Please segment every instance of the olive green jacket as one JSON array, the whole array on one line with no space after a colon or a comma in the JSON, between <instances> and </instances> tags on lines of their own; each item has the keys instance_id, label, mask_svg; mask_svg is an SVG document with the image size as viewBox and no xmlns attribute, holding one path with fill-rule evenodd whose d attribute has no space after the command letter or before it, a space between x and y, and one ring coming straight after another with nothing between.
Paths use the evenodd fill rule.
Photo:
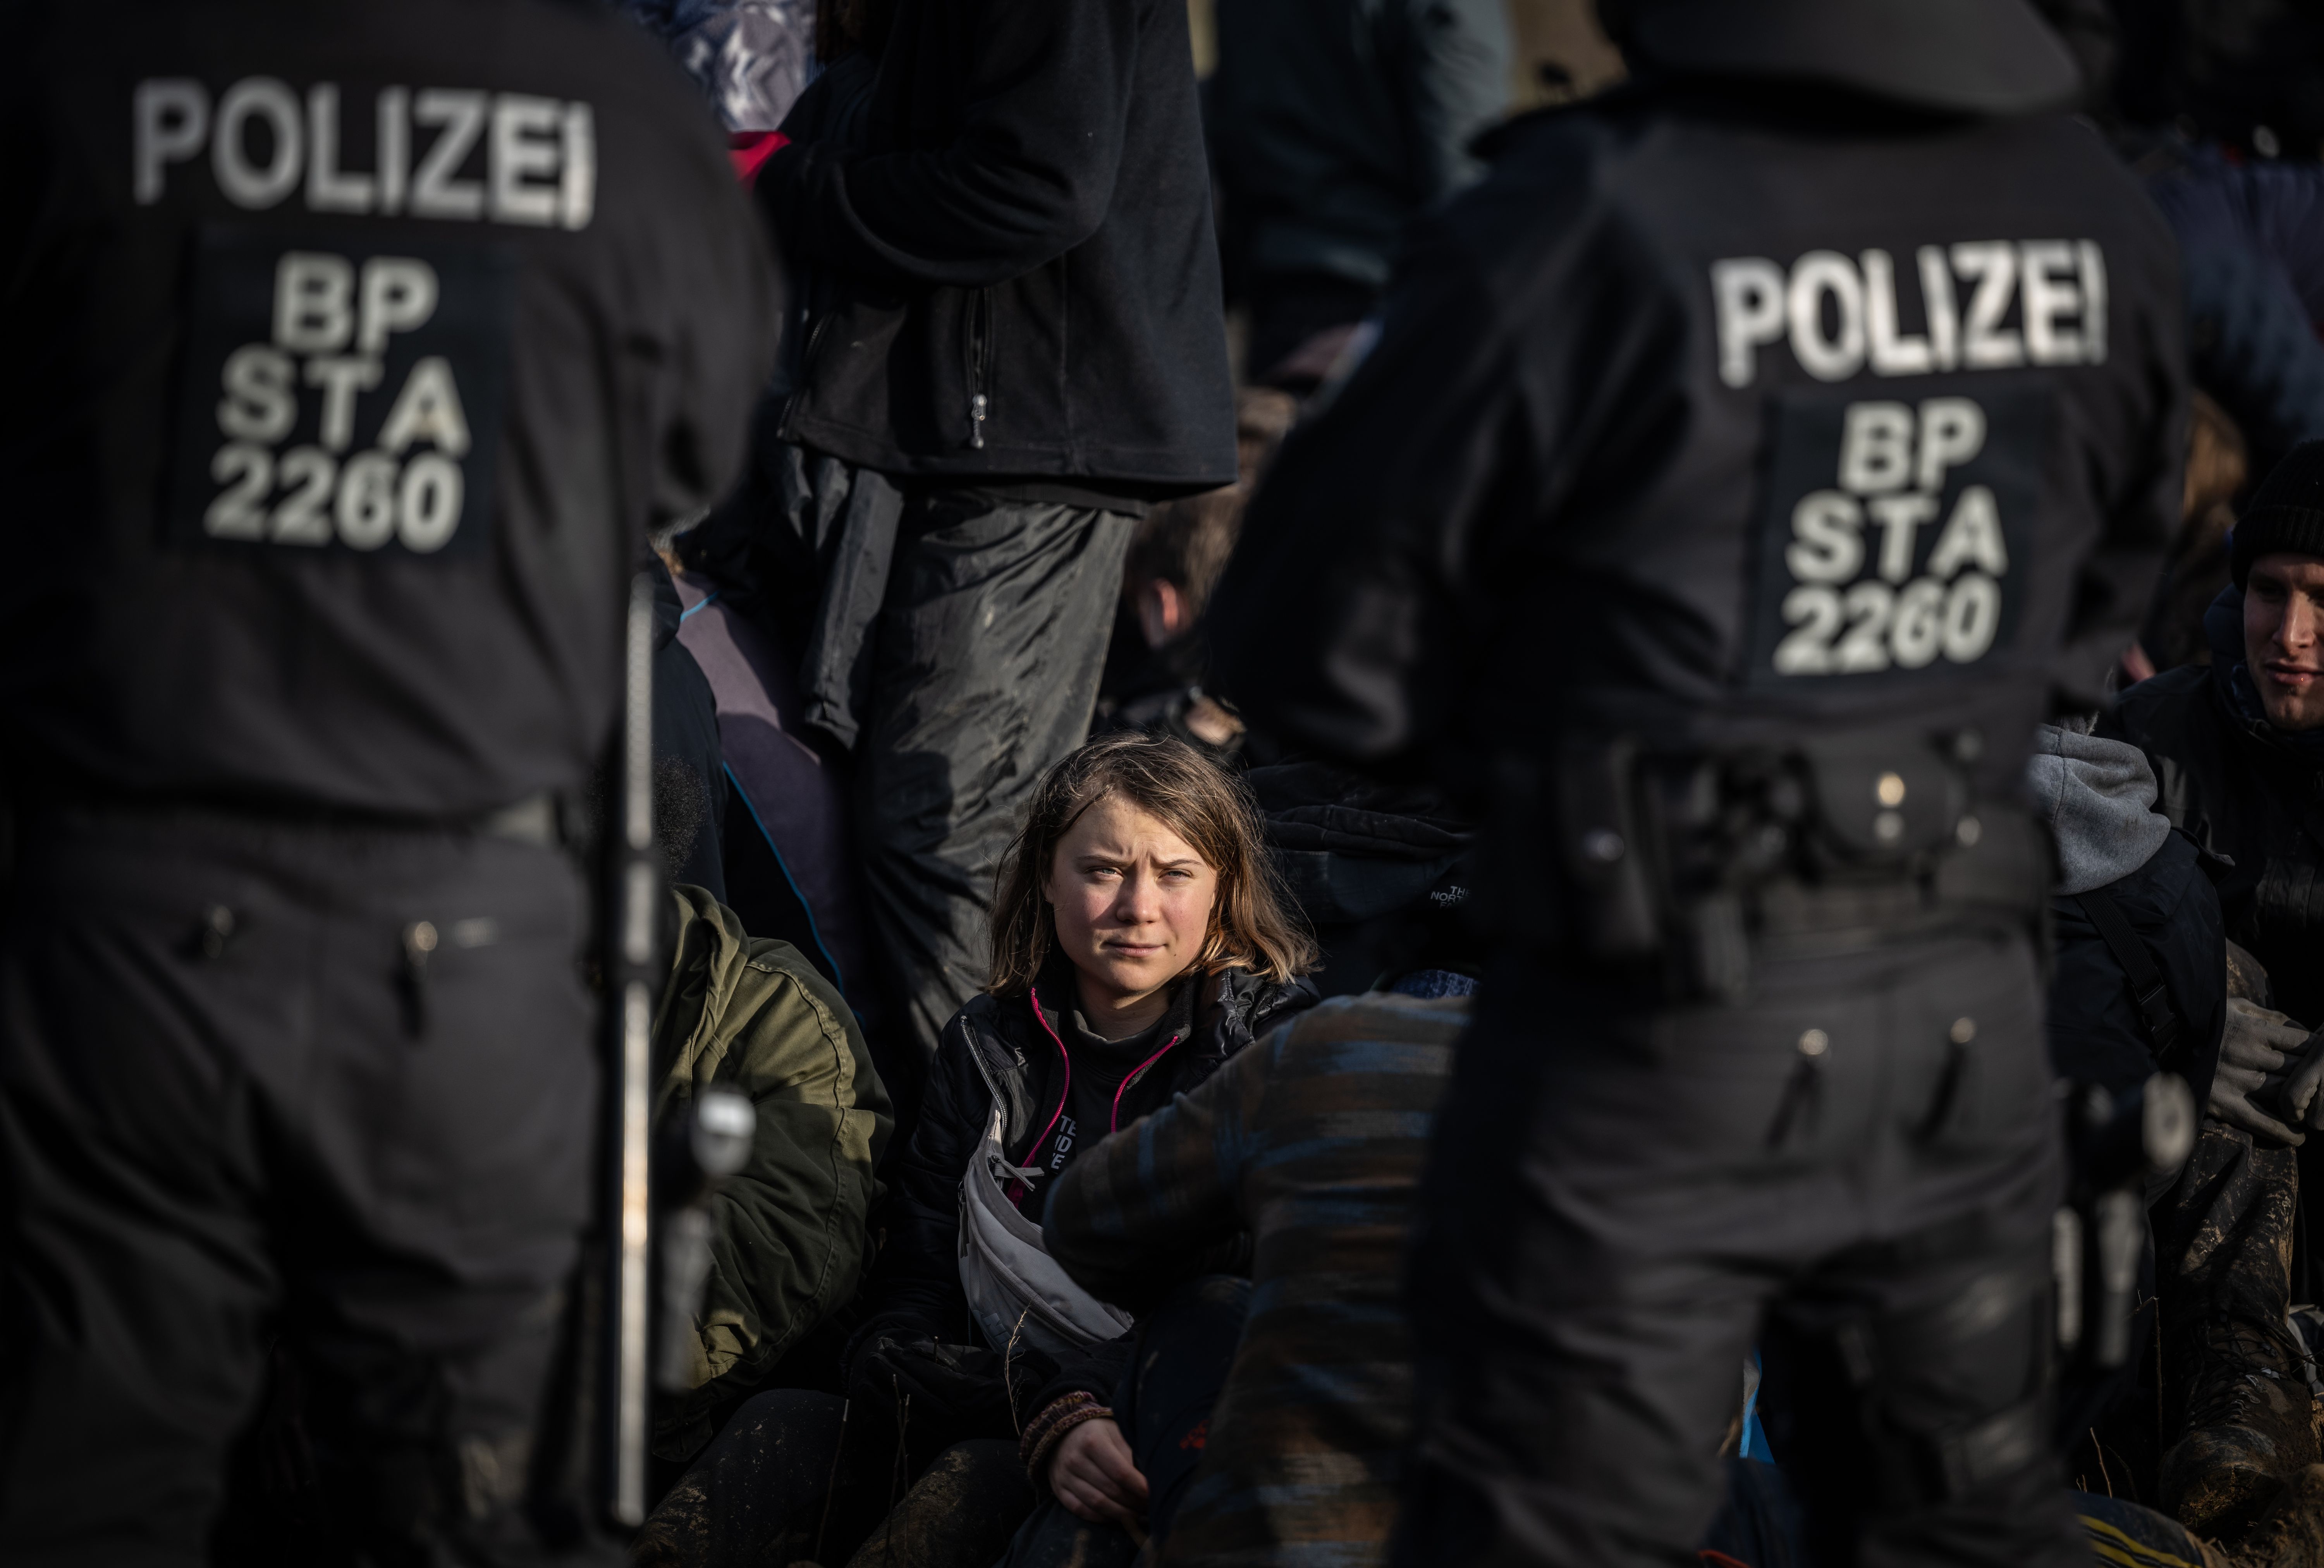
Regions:
<instances>
[{"instance_id":1,"label":"olive green jacket","mask_svg":"<svg viewBox=\"0 0 2324 1568\"><path fill-rule=\"evenodd\" d=\"M750 1390L799 1337L853 1295L872 1252L866 1214L881 1189L872 1175L894 1127L891 1105L852 1010L834 986L788 943L747 936L734 914L698 887L678 887L674 963L652 1029L655 1060L666 1065L654 1111L658 1128L702 1088L715 1084L748 1095L758 1115L750 1162L711 1199L713 1266L699 1321L694 1389L658 1420L654 1450L667 1459L687 1458L710 1437L713 1412Z\"/></svg>"}]
</instances>

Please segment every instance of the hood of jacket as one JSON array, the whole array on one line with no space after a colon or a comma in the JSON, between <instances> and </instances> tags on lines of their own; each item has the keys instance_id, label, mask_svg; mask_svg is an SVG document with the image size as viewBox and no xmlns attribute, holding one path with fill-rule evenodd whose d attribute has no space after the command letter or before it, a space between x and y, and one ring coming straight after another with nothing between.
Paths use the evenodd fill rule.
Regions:
<instances>
[{"instance_id":1,"label":"hood of jacket","mask_svg":"<svg viewBox=\"0 0 2324 1568\"><path fill-rule=\"evenodd\" d=\"M2172 831L2168 818L2153 809L2160 790L2146 755L2135 746L2045 724L2037 729L2034 752L2027 765L2027 789L2041 820L2052 830L2061 872L2056 892L2071 895L2105 886L2140 869L2157 853Z\"/></svg>"},{"instance_id":2,"label":"hood of jacket","mask_svg":"<svg viewBox=\"0 0 2324 1568\"><path fill-rule=\"evenodd\" d=\"M1253 768L1245 775L1262 809L1269 853L1284 882L1312 926L1324 927L1365 921L1414 906L1459 864L1473 835L1442 792L1430 786L1384 784L1332 764L1310 761Z\"/></svg>"}]
</instances>

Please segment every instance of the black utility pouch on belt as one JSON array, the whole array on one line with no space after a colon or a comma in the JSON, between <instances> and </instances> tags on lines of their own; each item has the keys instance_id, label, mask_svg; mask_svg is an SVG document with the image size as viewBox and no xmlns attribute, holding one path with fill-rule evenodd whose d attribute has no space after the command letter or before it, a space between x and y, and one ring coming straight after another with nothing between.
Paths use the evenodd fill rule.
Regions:
<instances>
[{"instance_id":1,"label":"black utility pouch on belt","mask_svg":"<svg viewBox=\"0 0 2324 1568\"><path fill-rule=\"evenodd\" d=\"M1581 965L1651 976L1669 1000L1738 1003L1748 997L1754 952L1790 937L1843 944L1929 929L1975 907L2038 919L2046 862L2035 829L2018 809L1973 800L1968 773L1979 751L1975 733L1888 732L1815 740L1800 745L1674 754L1650 752L1634 736L1567 743L1545 768L1537 761L1505 761L1496 826L1504 861L1512 870L1553 868L1563 896L1499 900L1510 929Z\"/></svg>"}]
</instances>

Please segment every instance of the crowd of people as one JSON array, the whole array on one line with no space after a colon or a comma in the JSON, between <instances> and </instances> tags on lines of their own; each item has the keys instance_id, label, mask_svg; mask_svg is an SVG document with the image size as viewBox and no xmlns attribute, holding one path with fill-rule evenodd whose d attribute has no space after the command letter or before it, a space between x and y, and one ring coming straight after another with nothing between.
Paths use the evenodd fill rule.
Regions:
<instances>
[{"instance_id":1,"label":"crowd of people","mask_svg":"<svg viewBox=\"0 0 2324 1568\"><path fill-rule=\"evenodd\" d=\"M1052 545L1043 587L1080 641L1010 650L1079 678L967 668L994 656L972 638L948 650L880 573L912 570L913 509L985 467L977 440L945 442L945 415L848 433L798 411L847 371L801 366L761 414L762 487L676 540L669 555L690 600L742 599L816 671L785 715L854 786L864 891L817 890L828 910L863 909L891 976L854 996L904 1115L877 1262L824 1345L737 1409L712 1443L698 1419L662 1451L692 1467L642 1538L643 1559L678 1564L771 1560L1125 1563L1149 1534L1177 1562L1366 1561L1386 1551L1415 1387L1399 1282L1430 1127L1490 940L1472 927L1471 826L1434 788L1383 783L1285 749L1213 694L1203 615L1268 459L1380 300L1406 222L1482 171L1471 142L1509 107L1508 17L1495 4L1383 13L1364 33L1298 6L1222 6L1216 73L1202 88L1228 284L1243 331L1233 485L1170 497L1227 475L1216 435L1169 437L1212 466L1171 476L1093 447L1075 489L1115 517L1103 563L1084 578L1082 544ZM2052 1434L2081 1490L2130 1500L2231 1543L2249 1535L2318 1453L2308 1249L2295 1167L2308 1034L2310 917L2256 894L2303 882L2316 835L2297 826L2309 770L2278 762L2303 712L2266 710L2245 670L2314 658L2299 567L2259 559L2305 543L2283 456L2324 429L2303 216L2324 184L2312 164L2248 164L2216 140L2156 134L2110 100L2121 32L2070 8L2059 21L2085 66L2084 101L2135 163L2186 253L2199 401L2167 578L2115 679L2123 698L2042 729L2025 781L2057 854L2046 1036L2052 1074L2117 1097L2175 1073L2209 1111L2191 1159L2145 1179L2153 1227L2135 1318L2145 1374L2069 1363ZM1073 823L1085 824L1126 883L1161 839L1259 902L1208 926L1168 899L1095 918L1159 927L1160 967L1126 981L1055 896ZM1781 1370L1763 1379L1754 1370L1726 1390L1734 1480L1706 1546L1771 1563L1797 1522L1783 1482L1750 1472L1797 1421ZM878 713L896 702L989 706L954 734L948 777L977 779L982 827L882 772ZM841 13L844 60L779 126L792 144L861 132L890 34L875 6ZM945 246L997 240L873 225L845 243L810 239L809 322L874 240L883 272L990 290ZM1150 258L1198 218L1141 198L1137 246ZM900 634L924 653L879 696L866 647ZM2248 1545L2255 1562L2314 1545L2314 1520ZM945 876L876 868L908 841L954 868ZM2099 1510L2085 1526L2170 1542L2158 1520ZM1004 800L982 747L1004 733L1020 772ZM769 161L775 180L807 180L813 149ZM1093 714L1106 736L1042 770ZM982 329L1007 340L1016 272ZM1206 253L1167 297L1210 293ZM1119 401L1165 420L1172 404L1130 386ZM978 589L986 617L1028 613ZM1036 685L1065 725L1022 705Z\"/></svg>"},{"instance_id":2,"label":"crowd of people","mask_svg":"<svg viewBox=\"0 0 2324 1568\"><path fill-rule=\"evenodd\" d=\"M0 603L10 916L0 952L0 1559L37 1563L645 1563L668 1568L1951 1563L2287 1568L2324 1557L2324 39L2291 6L2229 39L2204 10L2062 0L1820 3L1600 0L1591 14L1631 79L1575 102L1502 0L493 0L491 48L458 5L204 3L123 23L41 6L0 77L0 183L28 219L0 235L0 470L22 504L23 576ZM713 1194L684 1372L653 1407L643 1525L609 1544L587 1493L593 985L579 866L606 838L620 586L652 588L653 1123L732 1090L756 1111L748 1151Z\"/></svg>"}]
</instances>

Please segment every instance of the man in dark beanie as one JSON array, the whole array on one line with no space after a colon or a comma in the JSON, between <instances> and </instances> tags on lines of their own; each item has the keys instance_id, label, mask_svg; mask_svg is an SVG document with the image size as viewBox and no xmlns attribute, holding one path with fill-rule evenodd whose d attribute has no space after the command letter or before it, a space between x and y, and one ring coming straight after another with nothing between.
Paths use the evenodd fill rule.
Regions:
<instances>
[{"instance_id":1,"label":"man in dark beanie","mask_svg":"<svg viewBox=\"0 0 2324 1568\"><path fill-rule=\"evenodd\" d=\"M2276 1106L2300 1146L2209 1120L2190 1171L2242 1169L2252 1176L2226 1185L2188 1181L2169 1203L2209 1209L2193 1226L2165 1227L2198 1233L2186 1265L2207 1268L2222 1282L2207 1309L2180 1317L2166 1307L2163 1350L2166 1407L2185 1409L2182 1432L2163 1462L2164 1501L2200 1514L2206 1501L2249 1494L2315 1456L2300 1348L2284 1327L2283 1306L2316 1297L2323 1231L2313 1205L2302 1204L2287 1237L2282 1220L2301 1188L2324 1179L2324 1140L2306 1136L2324 1125L2324 1099L2315 1093L2324 1057L2308 1031L2324 1023L2324 964L2316 961L2324 924L2324 440L2300 445L2267 477L2230 538L2231 580L2203 619L2210 659L2166 671L2126 691L2106 727L2147 752L2161 789L2157 807L2207 852L2228 936L2265 966L2274 1010L2245 1003L2231 1010L2221 1061L2271 1078L2246 1098ZM2181 1259L2159 1259L2167 1305ZM2227 1260L2214 1268L2192 1254L2214 1251Z\"/></svg>"},{"instance_id":2,"label":"man in dark beanie","mask_svg":"<svg viewBox=\"0 0 2324 1568\"><path fill-rule=\"evenodd\" d=\"M2204 618L2210 663L2172 669L2133 687L2122 696L2115 724L2153 757L2165 811L2209 851L2234 863L2222 871L2221 893L2230 936L2251 950L2268 969L2282 1010L2311 1027L2324 1022L2324 966L2315 960L2324 927L2324 892L2312 870L2324 854L2324 440L2301 445L2271 473L2232 532L2230 585Z\"/></svg>"}]
</instances>

